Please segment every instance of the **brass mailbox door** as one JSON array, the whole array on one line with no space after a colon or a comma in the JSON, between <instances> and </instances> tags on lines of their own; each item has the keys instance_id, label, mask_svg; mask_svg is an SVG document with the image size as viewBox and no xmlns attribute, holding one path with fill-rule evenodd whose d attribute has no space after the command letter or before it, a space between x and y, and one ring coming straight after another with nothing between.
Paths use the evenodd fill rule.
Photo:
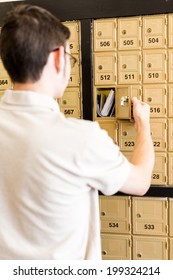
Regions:
<instances>
[{"instance_id":1,"label":"brass mailbox door","mask_svg":"<svg viewBox=\"0 0 173 280\"><path fill-rule=\"evenodd\" d=\"M71 34L70 35L69 41L69 45L71 53L78 53L80 49L80 43L79 45L80 40L79 31L80 31L80 27L79 22L64 22L63 24L67 26L70 30Z\"/></svg>"},{"instance_id":2,"label":"brass mailbox door","mask_svg":"<svg viewBox=\"0 0 173 280\"><path fill-rule=\"evenodd\" d=\"M151 118L150 122L151 128L151 133L153 141L153 143L155 151L165 151L166 147L166 119Z\"/></svg>"},{"instance_id":3,"label":"brass mailbox door","mask_svg":"<svg viewBox=\"0 0 173 280\"><path fill-rule=\"evenodd\" d=\"M131 51L127 52L123 51L119 51L118 56L118 84L133 84L137 83L137 84L141 83L141 53L137 51Z\"/></svg>"},{"instance_id":4,"label":"brass mailbox door","mask_svg":"<svg viewBox=\"0 0 173 280\"><path fill-rule=\"evenodd\" d=\"M168 119L168 151L173 151L173 119L171 118L172 119Z\"/></svg>"},{"instance_id":5,"label":"brass mailbox door","mask_svg":"<svg viewBox=\"0 0 173 280\"><path fill-rule=\"evenodd\" d=\"M169 198L169 235L172 236L173 236L173 199L171 198Z\"/></svg>"},{"instance_id":6,"label":"brass mailbox door","mask_svg":"<svg viewBox=\"0 0 173 280\"><path fill-rule=\"evenodd\" d=\"M163 238L154 236L153 237L141 236L133 236L133 259L136 260L167 260L168 258L168 242L167 238Z\"/></svg>"},{"instance_id":7,"label":"brass mailbox door","mask_svg":"<svg viewBox=\"0 0 173 280\"><path fill-rule=\"evenodd\" d=\"M12 85L11 80L9 76L2 63L1 59L0 58L0 91L2 91L6 89L11 89Z\"/></svg>"},{"instance_id":8,"label":"brass mailbox door","mask_svg":"<svg viewBox=\"0 0 173 280\"><path fill-rule=\"evenodd\" d=\"M166 83L166 77L167 79L166 72L167 74L166 63L166 59L167 59L165 50L144 50L143 53L143 83Z\"/></svg>"},{"instance_id":9,"label":"brass mailbox door","mask_svg":"<svg viewBox=\"0 0 173 280\"><path fill-rule=\"evenodd\" d=\"M126 18L118 18L118 49L121 50L140 49L141 45L141 17L132 17L128 18L128 17Z\"/></svg>"},{"instance_id":10,"label":"brass mailbox door","mask_svg":"<svg viewBox=\"0 0 173 280\"><path fill-rule=\"evenodd\" d=\"M122 151L133 151L135 146L135 142L136 132L134 126L134 124L129 122L130 121L120 121L122 122L118 122L119 131L118 132L118 143Z\"/></svg>"},{"instance_id":11,"label":"brass mailbox door","mask_svg":"<svg viewBox=\"0 0 173 280\"><path fill-rule=\"evenodd\" d=\"M115 96L116 114L116 118L119 119L131 119L132 115L132 111L131 96L131 88L130 86L128 87L117 87L116 90Z\"/></svg>"},{"instance_id":12,"label":"brass mailbox door","mask_svg":"<svg viewBox=\"0 0 173 280\"><path fill-rule=\"evenodd\" d=\"M100 196L100 207L101 227L101 232L123 233L130 233L131 228L130 227L131 222L130 207L130 198L128 197L123 197L119 196L117 197L113 196L113 197Z\"/></svg>"},{"instance_id":13,"label":"brass mailbox door","mask_svg":"<svg viewBox=\"0 0 173 280\"><path fill-rule=\"evenodd\" d=\"M169 238L169 260L173 260L173 238Z\"/></svg>"},{"instance_id":14,"label":"brass mailbox door","mask_svg":"<svg viewBox=\"0 0 173 280\"><path fill-rule=\"evenodd\" d=\"M151 184L156 185L166 185L167 183L167 172L166 157L166 153L162 152L163 153L157 152L155 154L155 162L154 169L153 171Z\"/></svg>"},{"instance_id":15,"label":"brass mailbox door","mask_svg":"<svg viewBox=\"0 0 173 280\"><path fill-rule=\"evenodd\" d=\"M117 74L116 59L116 54L112 52L106 52L104 53L95 53L94 56L94 77L95 85L111 85L116 83L117 77L116 79Z\"/></svg>"},{"instance_id":16,"label":"brass mailbox door","mask_svg":"<svg viewBox=\"0 0 173 280\"><path fill-rule=\"evenodd\" d=\"M117 43L116 42L116 19L101 19L97 20L94 20L93 24L94 26L94 51L114 51L116 48Z\"/></svg>"},{"instance_id":17,"label":"brass mailbox door","mask_svg":"<svg viewBox=\"0 0 173 280\"><path fill-rule=\"evenodd\" d=\"M133 223L133 234L152 235L167 235L167 220L168 212L167 214L168 203L166 198L141 198L133 197L132 200Z\"/></svg>"},{"instance_id":18,"label":"brass mailbox door","mask_svg":"<svg viewBox=\"0 0 173 280\"><path fill-rule=\"evenodd\" d=\"M66 117L71 117L80 118L81 116L80 95L81 97L79 88L66 88L66 90L63 96L59 101L60 108L62 112L63 112Z\"/></svg>"},{"instance_id":19,"label":"brass mailbox door","mask_svg":"<svg viewBox=\"0 0 173 280\"><path fill-rule=\"evenodd\" d=\"M173 14L169 14L168 17L168 44L169 48L173 48Z\"/></svg>"},{"instance_id":20,"label":"brass mailbox door","mask_svg":"<svg viewBox=\"0 0 173 280\"><path fill-rule=\"evenodd\" d=\"M158 85L152 84L150 85L144 85L143 88L143 101L149 104L150 106L150 117L155 117L157 118L162 117L162 118L166 116L166 109L167 105L166 100L166 86L157 84Z\"/></svg>"},{"instance_id":21,"label":"brass mailbox door","mask_svg":"<svg viewBox=\"0 0 173 280\"><path fill-rule=\"evenodd\" d=\"M169 49L168 52L168 82L173 82L173 49Z\"/></svg>"},{"instance_id":22,"label":"brass mailbox door","mask_svg":"<svg viewBox=\"0 0 173 280\"><path fill-rule=\"evenodd\" d=\"M130 235L126 235L108 234L101 234L102 250L102 259L105 260L130 260L131 258L131 239Z\"/></svg>"},{"instance_id":23,"label":"brass mailbox door","mask_svg":"<svg viewBox=\"0 0 173 280\"><path fill-rule=\"evenodd\" d=\"M68 108L69 106L74 107L80 108L80 98L81 96L79 88L66 88L66 89L62 98L60 100L59 98L59 103L61 107L65 107Z\"/></svg>"},{"instance_id":24,"label":"brass mailbox door","mask_svg":"<svg viewBox=\"0 0 173 280\"><path fill-rule=\"evenodd\" d=\"M101 128L107 131L108 135L112 138L115 143L117 143L117 127L115 121L99 120L98 121L98 122Z\"/></svg>"},{"instance_id":25,"label":"brass mailbox door","mask_svg":"<svg viewBox=\"0 0 173 280\"><path fill-rule=\"evenodd\" d=\"M166 38L167 32L166 34L167 26L167 16L165 15L155 15L153 16L143 16L143 48L162 48L166 47Z\"/></svg>"},{"instance_id":26,"label":"brass mailbox door","mask_svg":"<svg viewBox=\"0 0 173 280\"><path fill-rule=\"evenodd\" d=\"M168 109L168 116L172 118L173 118L173 85L171 84L169 84L168 87L168 107L167 105Z\"/></svg>"},{"instance_id":27,"label":"brass mailbox door","mask_svg":"<svg viewBox=\"0 0 173 280\"><path fill-rule=\"evenodd\" d=\"M75 54L72 55L77 59L77 62L74 67L71 68L71 73L68 85L69 87L74 86L72 87L79 86L81 81L80 72L80 60L79 55Z\"/></svg>"},{"instance_id":28,"label":"brass mailbox door","mask_svg":"<svg viewBox=\"0 0 173 280\"><path fill-rule=\"evenodd\" d=\"M169 185L173 185L173 153L171 152L169 153L168 154L168 183Z\"/></svg>"}]
</instances>

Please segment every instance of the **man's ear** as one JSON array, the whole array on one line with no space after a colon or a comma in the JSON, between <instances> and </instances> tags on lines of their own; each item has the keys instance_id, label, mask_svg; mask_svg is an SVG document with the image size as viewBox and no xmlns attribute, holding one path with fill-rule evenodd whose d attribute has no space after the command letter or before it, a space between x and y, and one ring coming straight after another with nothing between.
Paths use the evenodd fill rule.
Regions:
<instances>
[{"instance_id":1,"label":"man's ear","mask_svg":"<svg viewBox=\"0 0 173 280\"><path fill-rule=\"evenodd\" d=\"M59 72L63 69L64 69L64 47L62 46L60 46L58 50L54 52L54 61L55 67L58 73Z\"/></svg>"}]
</instances>

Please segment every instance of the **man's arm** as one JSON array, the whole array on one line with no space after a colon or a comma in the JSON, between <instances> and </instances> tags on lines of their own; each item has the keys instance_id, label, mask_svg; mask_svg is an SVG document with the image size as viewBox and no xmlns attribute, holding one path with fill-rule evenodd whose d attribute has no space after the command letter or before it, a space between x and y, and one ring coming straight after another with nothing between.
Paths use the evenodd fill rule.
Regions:
<instances>
[{"instance_id":1,"label":"man's arm","mask_svg":"<svg viewBox=\"0 0 173 280\"><path fill-rule=\"evenodd\" d=\"M140 101L135 97L132 99L133 105L133 113L135 124L135 128L137 133L136 138L136 142L134 151L130 160L131 168L129 176L124 184L119 191L129 194L138 195L144 195L150 187L152 174L154 165L154 149L152 140L150 132L150 121L149 123L150 116L150 109L149 105L145 103Z\"/></svg>"}]
</instances>

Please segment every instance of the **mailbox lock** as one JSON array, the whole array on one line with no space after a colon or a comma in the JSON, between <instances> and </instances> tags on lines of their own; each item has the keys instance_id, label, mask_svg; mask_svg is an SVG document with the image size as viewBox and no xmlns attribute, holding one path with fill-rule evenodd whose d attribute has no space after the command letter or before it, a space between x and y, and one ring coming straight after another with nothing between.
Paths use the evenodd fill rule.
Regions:
<instances>
[{"instance_id":1,"label":"mailbox lock","mask_svg":"<svg viewBox=\"0 0 173 280\"><path fill-rule=\"evenodd\" d=\"M103 68L102 64L101 66L100 64L98 67L99 70L102 70Z\"/></svg>"},{"instance_id":2,"label":"mailbox lock","mask_svg":"<svg viewBox=\"0 0 173 280\"><path fill-rule=\"evenodd\" d=\"M101 36L102 34L102 32L100 30L98 33L98 36Z\"/></svg>"},{"instance_id":3,"label":"mailbox lock","mask_svg":"<svg viewBox=\"0 0 173 280\"><path fill-rule=\"evenodd\" d=\"M152 97L148 97L148 101L151 102L152 101Z\"/></svg>"},{"instance_id":4,"label":"mailbox lock","mask_svg":"<svg viewBox=\"0 0 173 280\"><path fill-rule=\"evenodd\" d=\"M137 216L139 218L141 218L141 214L138 213Z\"/></svg>"},{"instance_id":5,"label":"mailbox lock","mask_svg":"<svg viewBox=\"0 0 173 280\"><path fill-rule=\"evenodd\" d=\"M151 33L152 31L151 27L150 29L149 27L147 30L147 33Z\"/></svg>"},{"instance_id":6,"label":"mailbox lock","mask_svg":"<svg viewBox=\"0 0 173 280\"><path fill-rule=\"evenodd\" d=\"M105 216L107 214L105 212L101 212L101 216Z\"/></svg>"},{"instance_id":7,"label":"mailbox lock","mask_svg":"<svg viewBox=\"0 0 173 280\"><path fill-rule=\"evenodd\" d=\"M125 30L123 30L122 33L124 35L128 32Z\"/></svg>"},{"instance_id":8,"label":"mailbox lock","mask_svg":"<svg viewBox=\"0 0 173 280\"><path fill-rule=\"evenodd\" d=\"M123 134L123 136L127 136L128 132L127 134L127 131L124 131Z\"/></svg>"},{"instance_id":9,"label":"mailbox lock","mask_svg":"<svg viewBox=\"0 0 173 280\"><path fill-rule=\"evenodd\" d=\"M102 251L102 255L106 255L108 253L106 251Z\"/></svg>"},{"instance_id":10,"label":"mailbox lock","mask_svg":"<svg viewBox=\"0 0 173 280\"><path fill-rule=\"evenodd\" d=\"M120 99L120 106L125 106L125 104L124 103L129 101L129 96L122 96Z\"/></svg>"},{"instance_id":11,"label":"mailbox lock","mask_svg":"<svg viewBox=\"0 0 173 280\"><path fill-rule=\"evenodd\" d=\"M126 69L127 67L126 63L125 65L124 63L122 66L123 69Z\"/></svg>"},{"instance_id":12,"label":"mailbox lock","mask_svg":"<svg viewBox=\"0 0 173 280\"><path fill-rule=\"evenodd\" d=\"M65 105L67 104L67 101L65 100L64 99L62 103Z\"/></svg>"},{"instance_id":13,"label":"mailbox lock","mask_svg":"<svg viewBox=\"0 0 173 280\"><path fill-rule=\"evenodd\" d=\"M137 256L139 258L143 257L142 256L142 254L138 253Z\"/></svg>"},{"instance_id":14,"label":"mailbox lock","mask_svg":"<svg viewBox=\"0 0 173 280\"><path fill-rule=\"evenodd\" d=\"M152 64L150 63L148 63L147 66L149 68L151 68Z\"/></svg>"}]
</instances>

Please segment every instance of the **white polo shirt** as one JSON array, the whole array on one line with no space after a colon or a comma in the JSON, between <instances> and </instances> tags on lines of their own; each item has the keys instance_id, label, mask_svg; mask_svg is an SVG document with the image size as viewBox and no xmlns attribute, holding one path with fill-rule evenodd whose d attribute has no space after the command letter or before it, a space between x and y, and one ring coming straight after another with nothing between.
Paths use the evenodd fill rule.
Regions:
<instances>
[{"instance_id":1,"label":"white polo shirt","mask_svg":"<svg viewBox=\"0 0 173 280\"><path fill-rule=\"evenodd\" d=\"M102 130L96 122L67 118L60 112L57 102L50 97L38 93L21 91L20 92L7 90L1 100L0 105L0 221L0 259L52 259L63 260L101 259L98 190L107 195L111 195L117 192L128 177L130 165L124 156L120 153L119 149L108 136L106 131Z\"/></svg>"}]
</instances>

